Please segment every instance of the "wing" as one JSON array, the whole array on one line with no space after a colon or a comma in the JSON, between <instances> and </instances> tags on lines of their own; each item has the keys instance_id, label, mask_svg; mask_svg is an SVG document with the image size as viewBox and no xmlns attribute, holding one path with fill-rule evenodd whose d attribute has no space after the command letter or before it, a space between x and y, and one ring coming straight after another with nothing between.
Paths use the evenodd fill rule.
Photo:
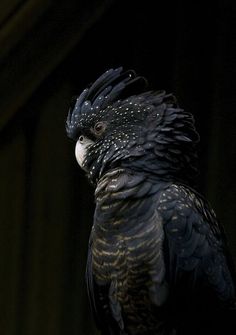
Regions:
<instances>
[{"instance_id":1,"label":"wing","mask_svg":"<svg viewBox=\"0 0 236 335\"><path fill-rule=\"evenodd\" d=\"M108 284L99 284L94 280L92 266L92 254L91 250L92 242L92 238L90 237L88 252L86 272L86 278L87 288L90 305L92 312L97 328L101 330L101 335L126 335L122 331L119 326L119 321L120 309L115 300L113 305L110 297L112 293L112 285Z\"/></svg>"},{"instance_id":2,"label":"wing","mask_svg":"<svg viewBox=\"0 0 236 335\"><path fill-rule=\"evenodd\" d=\"M204 329L208 329L207 322L217 324L217 314L222 319L222 314L229 315L234 309L234 320L236 315L235 310L235 292L232 263L228 254L225 236L223 230L217 222L214 212L206 201L196 192L182 185L173 185L161 194L159 209L163 215L165 235L164 249L167 279L170 285L171 291L171 297L175 311L179 309L178 318L182 312L185 315L182 321L184 324L188 318L193 322L193 317L198 319L198 325L204 324ZM196 328L196 320L194 324Z\"/></svg>"}]
</instances>

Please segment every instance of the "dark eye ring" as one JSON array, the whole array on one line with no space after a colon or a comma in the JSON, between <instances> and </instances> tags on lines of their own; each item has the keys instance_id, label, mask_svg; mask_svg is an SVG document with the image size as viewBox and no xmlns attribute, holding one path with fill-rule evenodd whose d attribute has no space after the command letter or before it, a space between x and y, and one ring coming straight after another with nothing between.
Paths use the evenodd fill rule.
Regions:
<instances>
[{"instance_id":1,"label":"dark eye ring","mask_svg":"<svg viewBox=\"0 0 236 335\"><path fill-rule=\"evenodd\" d=\"M93 131L94 129L94 133L97 135L100 135L104 132L106 128L106 124L103 122L97 122L94 126Z\"/></svg>"}]
</instances>

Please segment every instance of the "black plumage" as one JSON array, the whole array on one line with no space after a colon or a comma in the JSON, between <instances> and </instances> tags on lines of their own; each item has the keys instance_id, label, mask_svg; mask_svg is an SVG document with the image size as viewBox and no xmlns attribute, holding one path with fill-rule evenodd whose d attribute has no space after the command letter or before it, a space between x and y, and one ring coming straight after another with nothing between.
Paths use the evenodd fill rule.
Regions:
<instances>
[{"instance_id":1,"label":"black plumage","mask_svg":"<svg viewBox=\"0 0 236 335\"><path fill-rule=\"evenodd\" d=\"M69 112L66 124L67 135L77 141L76 150L77 160L95 186L96 207L89 245L86 277L92 310L98 326L103 334L152 335L163 334L167 335L200 334L235 334L235 299L234 270L223 229L217 221L214 213L207 201L195 190L191 187L197 172L196 165L196 147L199 137L195 129L193 116L179 107L175 97L162 91L146 91L147 81L142 77L137 76L134 71L124 72L122 68L108 70L100 77L76 99Z\"/></svg>"}]
</instances>

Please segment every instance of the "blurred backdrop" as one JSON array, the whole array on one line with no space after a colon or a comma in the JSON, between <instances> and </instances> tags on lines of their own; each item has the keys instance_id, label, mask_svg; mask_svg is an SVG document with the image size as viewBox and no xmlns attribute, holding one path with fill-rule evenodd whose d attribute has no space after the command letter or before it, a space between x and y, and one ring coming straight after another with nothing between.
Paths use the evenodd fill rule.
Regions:
<instances>
[{"instance_id":1,"label":"blurred backdrop","mask_svg":"<svg viewBox=\"0 0 236 335\"><path fill-rule=\"evenodd\" d=\"M0 0L0 219L0 334L5 335L91 335L96 333L89 311L84 278L88 238L91 227L94 207L93 190L77 165L74 156L74 144L65 135L65 121L72 96L79 94L86 85L108 68L123 65L125 69L131 68L148 78L152 88L163 89L176 95L182 107L194 114L201 139L199 147L200 174L198 182L199 190L208 198L225 228L233 256L236 261L236 109L235 85L236 67L236 4L235 0L209 1L149 1L141 2L102 0L97 1L27 0Z\"/></svg>"}]
</instances>

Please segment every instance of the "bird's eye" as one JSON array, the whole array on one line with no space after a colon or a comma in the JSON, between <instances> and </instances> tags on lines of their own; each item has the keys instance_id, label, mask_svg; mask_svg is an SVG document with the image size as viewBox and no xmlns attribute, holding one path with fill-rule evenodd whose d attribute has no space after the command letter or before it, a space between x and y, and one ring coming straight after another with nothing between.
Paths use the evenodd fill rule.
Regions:
<instances>
[{"instance_id":1,"label":"bird's eye","mask_svg":"<svg viewBox=\"0 0 236 335\"><path fill-rule=\"evenodd\" d=\"M106 124L103 122L97 122L94 127L93 130L93 131L95 134L96 135L100 135L104 132L106 128Z\"/></svg>"}]
</instances>

